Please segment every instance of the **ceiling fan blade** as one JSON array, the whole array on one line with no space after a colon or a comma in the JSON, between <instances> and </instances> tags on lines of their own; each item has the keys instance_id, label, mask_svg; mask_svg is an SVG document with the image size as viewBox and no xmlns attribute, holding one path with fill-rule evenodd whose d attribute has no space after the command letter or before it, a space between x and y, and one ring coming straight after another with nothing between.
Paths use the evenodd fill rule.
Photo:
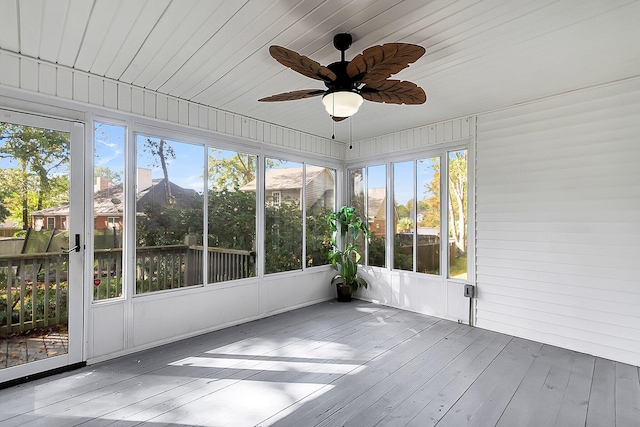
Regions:
<instances>
[{"instance_id":1,"label":"ceiling fan blade","mask_svg":"<svg viewBox=\"0 0 640 427\"><path fill-rule=\"evenodd\" d=\"M303 90L300 90L277 94L259 99L258 101L263 102L271 102L284 101L295 100L318 96L324 94L325 92L324 90L312 89L307 89Z\"/></svg>"},{"instance_id":2,"label":"ceiling fan blade","mask_svg":"<svg viewBox=\"0 0 640 427\"><path fill-rule=\"evenodd\" d=\"M425 103L427 98L426 94L423 89L418 86L414 83L408 81L392 80L384 80L386 81L364 86L361 90L361 94L364 99L375 102L379 102L393 104L400 104L417 105Z\"/></svg>"},{"instance_id":3,"label":"ceiling fan blade","mask_svg":"<svg viewBox=\"0 0 640 427\"><path fill-rule=\"evenodd\" d=\"M335 73L328 68L321 65L317 62L305 56L299 54L289 49L279 46L274 45L269 48L270 55L283 65L295 71L313 79L325 81L335 81L337 77Z\"/></svg>"},{"instance_id":4,"label":"ceiling fan blade","mask_svg":"<svg viewBox=\"0 0 640 427\"><path fill-rule=\"evenodd\" d=\"M344 120L348 118L349 117L343 117L331 116L331 118L332 118L334 122L339 122Z\"/></svg>"},{"instance_id":5,"label":"ceiling fan blade","mask_svg":"<svg viewBox=\"0 0 640 427\"><path fill-rule=\"evenodd\" d=\"M357 55L347 66L346 70L349 77L354 78L362 83L369 84L385 80L394 74L402 70L420 58L427 51L422 47L417 45L402 43L389 43L387 44L375 46L365 49L362 54Z\"/></svg>"}]
</instances>

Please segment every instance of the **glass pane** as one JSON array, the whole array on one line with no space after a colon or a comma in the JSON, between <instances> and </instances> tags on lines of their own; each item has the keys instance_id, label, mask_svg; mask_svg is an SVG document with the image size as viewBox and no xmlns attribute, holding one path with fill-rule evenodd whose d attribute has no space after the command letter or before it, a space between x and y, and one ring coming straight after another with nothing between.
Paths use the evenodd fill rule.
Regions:
<instances>
[{"instance_id":1,"label":"glass pane","mask_svg":"<svg viewBox=\"0 0 640 427\"><path fill-rule=\"evenodd\" d=\"M408 161L394 164L394 203L395 225L394 250L394 269L413 271L413 237L414 223L413 218L415 214L414 206L414 175L413 173L414 161Z\"/></svg>"},{"instance_id":2,"label":"glass pane","mask_svg":"<svg viewBox=\"0 0 640 427\"><path fill-rule=\"evenodd\" d=\"M67 353L68 345L68 255L61 250L69 247L70 155L69 133L0 122L0 231L5 237L0 243L0 369L10 367ZM33 346L39 342L48 344Z\"/></svg>"},{"instance_id":3,"label":"glass pane","mask_svg":"<svg viewBox=\"0 0 640 427\"><path fill-rule=\"evenodd\" d=\"M255 276L256 200L256 181L257 157L253 155L209 148L208 153L208 175L209 179L208 202L208 283L245 278Z\"/></svg>"},{"instance_id":4,"label":"glass pane","mask_svg":"<svg viewBox=\"0 0 640 427\"><path fill-rule=\"evenodd\" d=\"M302 213L301 209L302 183L302 164L283 160L266 158L265 163L265 270L265 274L302 269Z\"/></svg>"},{"instance_id":5,"label":"glass pane","mask_svg":"<svg viewBox=\"0 0 640 427\"><path fill-rule=\"evenodd\" d=\"M467 174L467 150L448 152L449 170L449 266L449 278L467 279L467 185L468 181Z\"/></svg>"},{"instance_id":6,"label":"glass pane","mask_svg":"<svg viewBox=\"0 0 640 427\"><path fill-rule=\"evenodd\" d=\"M440 157L435 157L417 161L417 187L419 199L417 203L417 272L433 274L440 274Z\"/></svg>"},{"instance_id":7,"label":"glass pane","mask_svg":"<svg viewBox=\"0 0 640 427\"><path fill-rule=\"evenodd\" d=\"M136 188L136 294L144 293L193 285L202 284L203 258L203 231L204 147L153 137L138 135L136 139L137 151Z\"/></svg>"},{"instance_id":8,"label":"glass pane","mask_svg":"<svg viewBox=\"0 0 640 427\"><path fill-rule=\"evenodd\" d=\"M368 265L374 266L385 267L386 227L386 165L371 166L367 168L367 217L370 234L368 244Z\"/></svg>"},{"instance_id":9,"label":"glass pane","mask_svg":"<svg viewBox=\"0 0 640 427\"><path fill-rule=\"evenodd\" d=\"M93 295L94 301L122 296L123 273L122 264L122 241L124 222L124 204L123 177L125 165L124 155L126 127L96 122L94 130L94 169L93 173L94 185L94 260Z\"/></svg>"},{"instance_id":10,"label":"glass pane","mask_svg":"<svg viewBox=\"0 0 640 427\"><path fill-rule=\"evenodd\" d=\"M364 213L366 212L365 201L365 186L364 173L365 169L353 169L348 171L349 201L350 206L354 207L357 213L364 218ZM355 241L358 248L358 252L363 256L359 263L365 264L365 240L363 235L359 233Z\"/></svg>"},{"instance_id":11,"label":"glass pane","mask_svg":"<svg viewBox=\"0 0 640 427\"><path fill-rule=\"evenodd\" d=\"M328 264L328 254L332 247L331 242L331 231L327 224L327 217L329 213L335 210L335 170L323 167L307 165L305 178L306 186L306 266L309 267Z\"/></svg>"}]
</instances>

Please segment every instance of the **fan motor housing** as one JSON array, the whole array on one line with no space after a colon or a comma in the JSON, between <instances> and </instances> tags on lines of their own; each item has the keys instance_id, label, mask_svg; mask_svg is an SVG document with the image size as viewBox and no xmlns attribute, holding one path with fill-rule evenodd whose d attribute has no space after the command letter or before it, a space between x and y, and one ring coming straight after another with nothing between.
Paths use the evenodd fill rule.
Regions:
<instances>
[{"instance_id":1,"label":"fan motor housing","mask_svg":"<svg viewBox=\"0 0 640 427\"><path fill-rule=\"evenodd\" d=\"M327 67L336 74L336 78L333 82L325 81L325 84L329 90L329 92L334 91L354 91L359 93L359 87L360 83L358 80L351 78L347 75L346 68L349 62L343 61L339 61L328 65Z\"/></svg>"}]
</instances>

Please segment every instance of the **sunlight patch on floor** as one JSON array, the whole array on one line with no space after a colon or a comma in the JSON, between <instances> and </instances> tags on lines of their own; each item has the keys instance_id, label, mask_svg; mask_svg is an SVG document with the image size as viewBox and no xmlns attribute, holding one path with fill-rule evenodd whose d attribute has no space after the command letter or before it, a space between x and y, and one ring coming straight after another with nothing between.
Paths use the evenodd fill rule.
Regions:
<instances>
[{"instance_id":1,"label":"sunlight patch on floor","mask_svg":"<svg viewBox=\"0 0 640 427\"><path fill-rule=\"evenodd\" d=\"M236 358L217 358L195 357L190 357L168 364L171 366L189 366L199 368L215 368L252 369L258 371L283 371L306 372L319 372L331 374L347 374L351 375L359 373L364 369L364 365L353 364L320 362L316 363L306 361L302 362L294 360L262 360L250 359L240 360Z\"/></svg>"}]
</instances>

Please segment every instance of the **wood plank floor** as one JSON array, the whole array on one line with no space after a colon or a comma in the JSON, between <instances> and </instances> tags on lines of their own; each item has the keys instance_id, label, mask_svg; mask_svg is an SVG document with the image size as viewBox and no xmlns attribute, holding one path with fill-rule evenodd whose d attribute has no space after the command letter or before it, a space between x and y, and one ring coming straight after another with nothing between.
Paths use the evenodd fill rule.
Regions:
<instances>
[{"instance_id":1,"label":"wood plank floor","mask_svg":"<svg viewBox=\"0 0 640 427\"><path fill-rule=\"evenodd\" d=\"M0 391L0 426L133 426L137 425L170 426L386 426L563 426L640 426L640 368L456 323L355 300L351 303L327 302L156 348Z\"/></svg>"}]
</instances>

